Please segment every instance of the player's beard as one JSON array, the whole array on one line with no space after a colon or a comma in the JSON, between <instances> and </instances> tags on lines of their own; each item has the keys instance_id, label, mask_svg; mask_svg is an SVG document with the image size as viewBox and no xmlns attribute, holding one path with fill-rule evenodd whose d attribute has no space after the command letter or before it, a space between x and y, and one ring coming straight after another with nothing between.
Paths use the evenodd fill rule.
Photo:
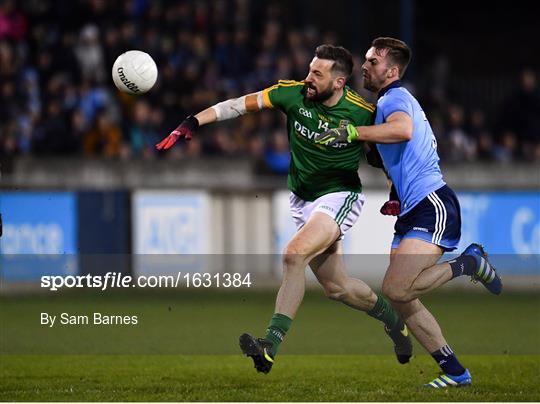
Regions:
<instances>
[{"instance_id":1,"label":"player's beard","mask_svg":"<svg viewBox=\"0 0 540 404\"><path fill-rule=\"evenodd\" d=\"M312 96L308 96L306 90L305 97L306 99L310 101L317 102L321 103L329 99L334 94L333 87L332 83L330 83L328 87L321 91L319 91L314 87L307 84L306 83L306 87L309 88L313 89L317 92Z\"/></svg>"},{"instance_id":2,"label":"player's beard","mask_svg":"<svg viewBox=\"0 0 540 404\"><path fill-rule=\"evenodd\" d=\"M382 87L381 88L382 81L381 83L372 75L368 78L365 76L363 76L363 87L369 91L374 92L378 92Z\"/></svg>"}]
</instances>

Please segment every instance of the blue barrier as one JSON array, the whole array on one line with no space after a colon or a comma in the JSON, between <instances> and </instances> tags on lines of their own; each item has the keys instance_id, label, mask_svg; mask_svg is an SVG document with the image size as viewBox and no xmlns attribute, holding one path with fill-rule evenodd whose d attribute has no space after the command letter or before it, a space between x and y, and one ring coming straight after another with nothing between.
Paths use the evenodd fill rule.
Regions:
<instances>
[{"instance_id":1,"label":"blue barrier","mask_svg":"<svg viewBox=\"0 0 540 404\"><path fill-rule=\"evenodd\" d=\"M460 247L464 247L476 239L487 245L494 254L540 254L540 193L535 192L489 193L471 193L458 193L462 214L462 236Z\"/></svg>"},{"instance_id":2,"label":"blue barrier","mask_svg":"<svg viewBox=\"0 0 540 404\"><path fill-rule=\"evenodd\" d=\"M487 192L483 193L475 192L464 192L458 194L462 215L462 236L458 250L460 251L472 242L478 242L484 245L492 256L494 263L503 274L540 274L540 192Z\"/></svg>"},{"instance_id":3,"label":"blue barrier","mask_svg":"<svg viewBox=\"0 0 540 404\"><path fill-rule=\"evenodd\" d=\"M0 239L0 270L1 278L5 281L31 281L39 279L43 275L70 275L78 273L78 265L76 255L77 249L76 199L74 193L64 192L19 192L0 194L0 207L3 217L4 226L3 235Z\"/></svg>"}]
</instances>

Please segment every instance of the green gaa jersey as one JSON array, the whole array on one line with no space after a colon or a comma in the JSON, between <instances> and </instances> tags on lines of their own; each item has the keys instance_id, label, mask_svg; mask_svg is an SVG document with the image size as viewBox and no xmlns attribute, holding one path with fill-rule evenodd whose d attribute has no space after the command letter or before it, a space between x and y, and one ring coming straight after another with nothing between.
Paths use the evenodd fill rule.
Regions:
<instances>
[{"instance_id":1,"label":"green gaa jersey","mask_svg":"<svg viewBox=\"0 0 540 404\"><path fill-rule=\"evenodd\" d=\"M281 109L287 116L287 126L291 157L288 179L288 187L294 194L307 201L312 201L323 195L333 192L346 191L361 192L361 183L357 172L360 160L364 153L360 142L330 146L315 144L314 139L315 135L337 127L344 127L350 123L356 126L372 125L375 107L346 86L343 95L336 105L328 107L321 103L307 100L304 96L304 82L281 80L275 85L263 90L264 107Z\"/></svg>"}]
</instances>

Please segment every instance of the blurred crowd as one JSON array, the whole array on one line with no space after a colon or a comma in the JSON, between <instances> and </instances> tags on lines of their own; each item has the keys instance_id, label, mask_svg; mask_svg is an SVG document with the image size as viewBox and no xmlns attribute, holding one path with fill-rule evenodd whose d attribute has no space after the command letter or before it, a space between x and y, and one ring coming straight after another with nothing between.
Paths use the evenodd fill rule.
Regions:
<instances>
[{"instance_id":1,"label":"blurred crowd","mask_svg":"<svg viewBox=\"0 0 540 404\"><path fill-rule=\"evenodd\" d=\"M333 32L320 33L313 27L299 24L293 13L284 10L280 3L243 0L192 1L126 0L121 1L89 0L0 0L0 158L22 155L43 156L81 156L119 159L138 158L180 158L217 155L224 156L251 156L259 161L261 169L278 174L288 172L289 155L283 115L275 111L268 111L201 128L198 136L166 153L157 152L153 146L180 123L183 118L221 100L262 89L281 79L303 79L316 46L321 43L338 43ZM534 70L523 70L512 94L492 117L482 108L456 104L437 93L436 89L416 94L424 105L438 139L440 154L444 161L495 161L540 160L540 93ZM154 89L142 96L135 97L118 92L111 81L111 68L117 56L129 49L145 50L155 59L159 70L159 79ZM360 55L355 55L357 73L349 84L374 102L373 96L362 92L358 69L362 61ZM411 88L421 88L413 82Z\"/></svg>"}]
</instances>

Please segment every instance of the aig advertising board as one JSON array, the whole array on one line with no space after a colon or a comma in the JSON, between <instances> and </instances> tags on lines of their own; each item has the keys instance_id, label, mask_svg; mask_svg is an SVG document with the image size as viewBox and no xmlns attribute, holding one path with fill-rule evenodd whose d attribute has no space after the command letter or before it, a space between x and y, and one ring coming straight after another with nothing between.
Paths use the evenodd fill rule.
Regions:
<instances>
[{"instance_id":1,"label":"aig advertising board","mask_svg":"<svg viewBox=\"0 0 540 404\"><path fill-rule=\"evenodd\" d=\"M210 195L203 191L137 191L132 194L133 254L134 273L138 275L175 274L179 272L201 272L206 270L207 258L211 251L210 205Z\"/></svg>"},{"instance_id":2,"label":"aig advertising board","mask_svg":"<svg viewBox=\"0 0 540 404\"><path fill-rule=\"evenodd\" d=\"M42 275L72 275L78 273L77 254L77 239L76 198L75 194L67 192L23 192L19 193L0 193L0 208L3 219L3 234L0 240L0 280L7 282L25 282L39 280Z\"/></svg>"}]
</instances>

